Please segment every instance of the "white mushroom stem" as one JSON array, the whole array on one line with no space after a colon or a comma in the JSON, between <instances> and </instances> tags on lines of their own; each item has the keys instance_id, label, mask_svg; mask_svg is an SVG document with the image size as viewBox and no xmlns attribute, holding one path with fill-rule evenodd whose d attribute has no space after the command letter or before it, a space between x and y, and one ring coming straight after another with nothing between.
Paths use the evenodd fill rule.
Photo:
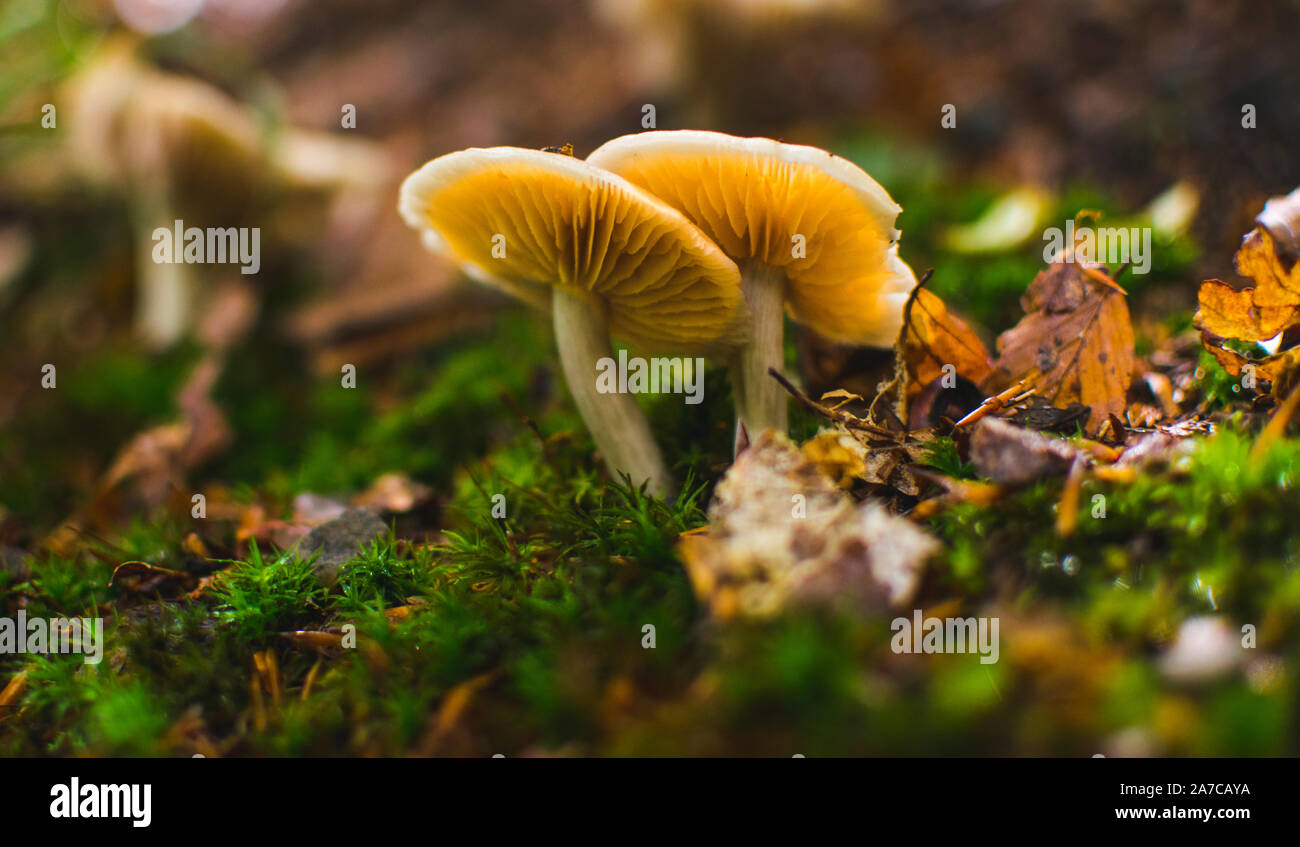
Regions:
<instances>
[{"instance_id":1,"label":"white mushroom stem","mask_svg":"<svg viewBox=\"0 0 1300 847\"><path fill-rule=\"evenodd\" d=\"M786 391L768 372L770 367L782 372L784 365L784 306L786 278L781 271L763 265L753 265L743 271L742 289L752 320L752 331L750 341L739 350L731 365L731 377L738 421L743 423L752 442L763 430L771 428L785 435L788 428Z\"/></svg>"},{"instance_id":2,"label":"white mushroom stem","mask_svg":"<svg viewBox=\"0 0 1300 847\"><path fill-rule=\"evenodd\" d=\"M132 222L136 244L137 301L135 311L137 334L150 349L161 350L169 348L179 341L185 330L191 313L191 301L194 286L190 269L183 261L184 244L172 244L172 262L156 262L153 255L156 244L153 235L156 227L172 228L175 215L171 209L169 180L163 175L145 177L135 182L136 196Z\"/></svg>"},{"instance_id":3,"label":"white mushroom stem","mask_svg":"<svg viewBox=\"0 0 1300 847\"><path fill-rule=\"evenodd\" d=\"M672 488L671 480L644 414L631 393L599 393L597 386L598 361L605 357L613 357L606 321L590 298L558 288L553 291L553 317L557 347L569 391L599 450L613 474L628 473L634 486L648 481L647 491L658 497L666 497Z\"/></svg>"}]
</instances>

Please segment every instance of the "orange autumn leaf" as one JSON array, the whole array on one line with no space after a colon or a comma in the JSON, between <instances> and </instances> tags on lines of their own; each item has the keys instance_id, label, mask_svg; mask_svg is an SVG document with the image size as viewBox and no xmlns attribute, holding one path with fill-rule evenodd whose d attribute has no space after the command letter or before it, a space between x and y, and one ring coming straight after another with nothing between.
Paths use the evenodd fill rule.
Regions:
<instances>
[{"instance_id":1,"label":"orange autumn leaf","mask_svg":"<svg viewBox=\"0 0 1300 847\"><path fill-rule=\"evenodd\" d=\"M1295 232L1300 219L1300 188L1287 196L1271 199L1256 220L1257 225L1244 239L1235 257L1238 272L1254 281L1253 286L1237 290L1218 280L1207 280L1200 286L1195 324L1201 331L1202 346L1233 376L1247 375L1257 380L1270 382L1274 395L1287 395L1300 372L1300 349L1293 347L1263 358L1251 358L1224 345L1224 339L1233 339L1246 342L1264 342L1300 324L1300 269Z\"/></svg>"},{"instance_id":2,"label":"orange autumn leaf","mask_svg":"<svg viewBox=\"0 0 1300 847\"><path fill-rule=\"evenodd\" d=\"M1256 284L1252 290L1255 305L1260 308L1272 308L1287 307L1294 311L1300 304L1300 263L1285 267L1280 259L1272 237L1266 229L1256 228L1243 242L1236 255L1236 265L1240 274L1253 280Z\"/></svg>"},{"instance_id":3,"label":"orange autumn leaf","mask_svg":"<svg viewBox=\"0 0 1300 847\"><path fill-rule=\"evenodd\" d=\"M949 311L941 299L927 289L919 289L912 304L904 337L903 354L907 372L909 394L914 395L944 375L944 365L952 365L957 374L977 385L992 373L992 363L986 347L969 325Z\"/></svg>"},{"instance_id":4,"label":"orange autumn leaf","mask_svg":"<svg viewBox=\"0 0 1300 847\"><path fill-rule=\"evenodd\" d=\"M1295 372L1300 365L1300 348L1294 348L1263 358L1253 359L1213 343L1202 334L1202 342L1207 350L1231 376L1238 377L1248 373L1258 381L1266 381L1276 385L1287 375ZM1247 372L1247 368L1254 369Z\"/></svg>"},{"instance_id":5,"label":"orange autumn leaf","mask_svg":"<svg viewBox=\"0 0 1300 847\"><path fill-rule=\"evenodd\" d=\"M1257 227L1243 242L1236 255L1238 272L1256 282L1254 287L1235 289L1220 280L1208 280L1201 285L1198 294L1198 310L1195 320L1197 328L1221 338L1233 338L1245 341L1263 341L1300 322L1300 263L1286 268L1276 252L1272 238L1266 230Z\"/></svg>"},{"instance_id":6,"label":"orange autumn leaf","mask_svg":"<svg viewBox=\"0 0 1300 847\"><path fill-rule=\"evenodd\" d=\"M1094 435L1110 415L1123 416L1134 363L1134 335L1123 290L1100 267L1074 262L1057 262L1040 272L1031 283L1022 302L1027 316L997 339L998 356L995 372L983 387L991 391L1024 380L1055 407L1064 408L1079 402L1091 409L1086 431Z\"/></svg>"},{"instance_id":7,"label":"orange autumn leaf","mask_svg":"<svg viewBox=\"0 0 1300 847\"><path fill-rule=\"evenodd\" d=\"M1235 338L1251 341L1267 340L1275 336L1293 321L1296 313L1292 307L1258 307L1254 301L1254 289L1235 289L1220 280L1212 279L1204 282L1198 292L1198 310L1195 322L1200 329L1222 338Z\"/></svg>"}]
</instances>

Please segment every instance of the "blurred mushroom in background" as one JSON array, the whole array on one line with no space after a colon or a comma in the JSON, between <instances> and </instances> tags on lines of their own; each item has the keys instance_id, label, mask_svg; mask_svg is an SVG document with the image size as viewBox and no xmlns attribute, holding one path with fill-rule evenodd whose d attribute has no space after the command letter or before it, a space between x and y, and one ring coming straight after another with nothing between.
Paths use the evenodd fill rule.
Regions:
<instances>
[{"instance_id":1,"label":"blurred mushroom in background","mask_svg":"<svg viewBox=\"0 0 1300 847\"><path fill-rule=\"evenodd\" d=\"M318 236L326 221L316 217L314 226L286 226L282 209L308 213L314 208L328 209L331 196L381 193L392 170L384 151L372 142L276 125L208 82L159 70L139 57L140 45L133 37L110 37L63 86L60 98L68 112L65 162L87 183L126 197L134 235L137 291L136 332L146 345L159 350L175 344L191 326L196 307L195 271L182 261L157 261L154 253L156 229L179 227L258 228L281 244Z\"/></svg>"}]
</instances>

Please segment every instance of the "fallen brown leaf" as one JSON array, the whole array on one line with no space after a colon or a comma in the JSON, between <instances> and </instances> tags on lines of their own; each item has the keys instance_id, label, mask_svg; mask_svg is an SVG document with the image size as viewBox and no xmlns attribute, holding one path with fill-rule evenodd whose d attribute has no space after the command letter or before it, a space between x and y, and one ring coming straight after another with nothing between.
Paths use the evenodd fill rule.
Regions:
<instances>
[{"instance_id":1,"label":"fallen brown leaf","mask_svg":"<svg viewBox=\"0 0 1300 847\"><path fill-rule=\"evenodd\" d=\"M435 736L440 738L453 729L465 713L475 695L492 681L497 675L497 671L488 671L455 686L446 694L436 714L434 730Z\"/></svg>"},{"instance_id":2,"label":"fallen brown leaf","mask_svg":"<svg viewBox=\"0 0 1300 847\"><path fill-rule=\"evenodd\" d=\"M1292 305L1260 307L1255 304L1255 288L1236 289L1216 278L1203 282L1198 292L1198 309L1194 323L1203 330L1219 337L1258 341L1270 339L1291 324L1297 313Z\"/></svg>"},{"instance_id":3,"label":"fallen brown leaf","mask_svg":"<svg viewBox=\"0 0 1300 847\"><path fill-rule=\"evenodd\" d=\"M1253 281L1254 286L1238 289L1216 279L1204 281L1198 292L1198 310L1193 321L1201 333L1202 344L1231 375L1240 376L1245 373L1261 381L1271 382L1275 397L1289 394L1300 364L1300 352L1294 347L1266 357L1252 358L1224 346L1223 339L1235 339L1246 342L1264 342L1300 324L1300 263L1296 262L1295 230L1300 223L1300 188L1287 196L1270 200L1257 220L1257 227L1245 237L1235 257L1238 272Z\"/></svg>"},{"instance_id":4,"label":"fallen brown leaf","mask_svg":"<svg viewBox=\"0 0 1300 847\"><path fill-rule=\"evenodd\" d=\"M1274 355L1256 359L1220 346L1214 340L1203 336L1205 348L1231 376L1238 377L1248 374L1258 382L1268 382L1274 385L1285 381L1300 368L1300 347L1292 348Z\"/></svg>"},{"instance_id":5,"label":"fallen brown leaf","mask_svg":"<svg viewBox=\"0 0 1300 847\"><path fill-rule=\"evenodd\" d=\"M1110 414L1123 415L1134 363L1134 335L1123 290L1100 268L1073 261L1059 261L1037 274L1021 302L1027 314L1016 326L999 336L996 370L983 387L992 391L1022 379L1059 409L1077 401L1091 409L1086 431L1095 435Z\"/></svg>"},{"instance_id":6,"label":"fallen brown leaf","mask_svg":"<svg viewBox=\"0 0 1300 847\"><path fill-rule=\"evenodd\" d=\"M978 424L972 433L970 441L970 459L979 473L997 483L1009 485L1023 485L1045 476L1057 476L1065 474L1076 460L1085 455L1080 449L1068 441L1019 427L997 418L987 418Z\"/></svg>"},{"instance_id":7,"label":"fallen brown leaf","mask_svg":"<svg viewBox=\"0 0 1300 847\"><path fill-rule=\"evenodd\" d=\"M306 702L309 698L316 679L319 673L323 663L323 659L317 659L308 673L305 679L300 694L300 702Z\"/></svg>"},{"instance_id":8,"label":"fallen brown leaf","mask_svg":"<svg viewBox=\"0 0 1300 847\"><path fill-rule=\"evenodd\" d=\"M908 375L908 394L913 397L931 383L950 373L976 384L982 383L992 373L993 365L985 345L967 323L950 312L939 297L927 289L920 289L917 294L911 310L903 344L904 359ZM950 365L953 371L945 371L945 367Z\"/></svg>"},{"instance_id":9,"label":"fallen brown leaf","mask_svg":"<svg viewBox=\"0 0 1300 847\"><path fill-rule=\"evenodd\" d=\"M911 472L911 464L922 459L927 453L927 445L918 442L874 444L861 433L833 430L820 433L802 445L802 450L806 458L815 464L842 489L849 489L859 482L886 487L910 496L918 496L922 487Z\"/></svg>"}]
</instances>

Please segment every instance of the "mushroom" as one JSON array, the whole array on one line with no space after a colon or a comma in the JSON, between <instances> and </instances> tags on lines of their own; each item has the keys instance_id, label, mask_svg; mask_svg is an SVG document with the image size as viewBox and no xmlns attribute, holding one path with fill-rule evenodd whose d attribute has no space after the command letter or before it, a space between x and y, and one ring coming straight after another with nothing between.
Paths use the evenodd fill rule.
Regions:
<instances>
[{"instance_id":1,"label":"mushroom","mask_svg":"<svg viewBox=\"0 0 1300 847\"><path fill-rule=\"evenodd\" d=\"M664 497L671 488L670 478L644 415L631 395L599 392L596 372L602 358L611 357L610 332L640 349L729 355L743 340L744 324L739 268L680 212L625 180L565 154L510 147L468 149L434 159L409 176L401 186L399 210L406 223L421 233L427 248L450 256L478 280L499 286L520 299L552 310L557 347L570 393L612 473L627 473L634 484L648 483L649 492Z\"/></svg>"},{"instance_id":2,"label":"mushroom","mask_svg":"<svg viewBox=\"0 0 1300 847\"><path fill-rule=\"evenodd\" d=\"M135 56L136 40L121 37L110 40L65 86L64 95L70 111L67 160L89 181L124 188L136 241L137 333L148 346L161 349L176 343L192 317L195 292L194 270L182 263L159 263L152 261L152 233L157 226L171 227L174 220L199 206L221 205L232 212L250 195L240 188L259 183L262 174L256 170L259 132L251 117L208 84L159 72Z\"/></svg>"},{"instance_id":3,"label":"mushroom","mask_svg":"<svg viewBox=\"0 0 1300 847\"><path fill-rule=\"evenodd\" d=\"M767 370L783 368L783 306L788 306L794 319L834 341L883 347L892 346L902 325L902 309L916 282L911 270L898 256L895 220L901 209L882 187L856 165L820 149L761 138L741 138L714 132L681 130L644 132L611 140L592 153L586 161L621 176L680 210L741 267L743 291L753 322L750 340L731 361L738 420L752 437L770 427L785 433L787 422L786 395Z\"/></svg>"},{"instance_id":4,"label":"mushroom","mask_svg":"<svg viewBox=\"0 0 1300 847\"><path fill-rule=\"evenodd\" d=\"M297 195L311 198L313 206L323 206L321 196L370 193L391 174L386 154L371 142L340 138L328 133L284 127L268 134L253 109L205 81L160 70L137 56L138 40L125 36L108 37L90 60L64 83L60 96L70 114L64 161L80 177L93 184L122 189L131 207L131 219L137 246L137 332L149 347L165 348L175 344L194 319L196 288L193 269L184 264L157 263L151 259L154 230L180 219L231 226L267 216L268 204Z\"/></svg>"}]
</instances>

